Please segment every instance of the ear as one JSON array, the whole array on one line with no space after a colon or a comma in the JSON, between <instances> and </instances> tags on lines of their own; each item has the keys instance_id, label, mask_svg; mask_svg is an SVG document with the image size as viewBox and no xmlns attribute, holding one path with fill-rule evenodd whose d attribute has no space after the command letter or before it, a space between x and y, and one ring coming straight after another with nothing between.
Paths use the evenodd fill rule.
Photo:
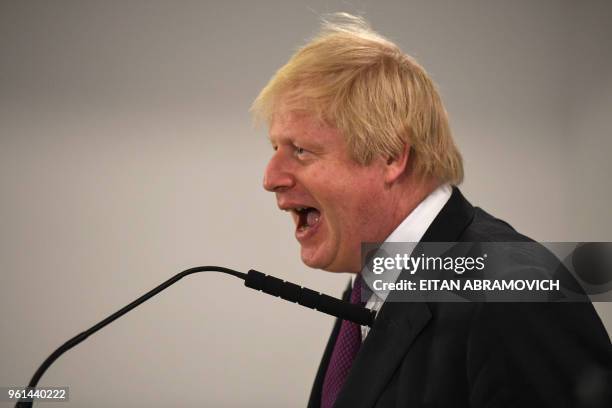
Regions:
<instances>
[{"instance_id":1,"label":"ear","mask_svg":"<svg viewBox=\"0 0 612 408\"><path fill-rule=\"evenodd\" d=\"M385 183L391 184L398 180L406 171L408 163L410 152L410 147L405 144L400 154L394 157L389 157L386 162L385 167Z\"/></svg>"}]
</instances>

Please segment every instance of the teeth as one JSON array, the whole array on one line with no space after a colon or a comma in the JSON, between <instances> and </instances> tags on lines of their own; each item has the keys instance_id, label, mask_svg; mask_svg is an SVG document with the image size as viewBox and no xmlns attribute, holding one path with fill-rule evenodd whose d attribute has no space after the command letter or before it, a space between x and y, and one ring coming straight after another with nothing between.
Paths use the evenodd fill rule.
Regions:
<instances>
[{"instance_id":1,"label":"teeth","mask_svg":"<svg viewBox=\"0 0 612 408\"><path fill-rule=\"evenodd\" d=\"M293 211L298 212L302 212L306 211L306 210L311 207L296 207L292 208L287 208L282 211L284 211L288 212Z\"/></svg>"}]
</instances>

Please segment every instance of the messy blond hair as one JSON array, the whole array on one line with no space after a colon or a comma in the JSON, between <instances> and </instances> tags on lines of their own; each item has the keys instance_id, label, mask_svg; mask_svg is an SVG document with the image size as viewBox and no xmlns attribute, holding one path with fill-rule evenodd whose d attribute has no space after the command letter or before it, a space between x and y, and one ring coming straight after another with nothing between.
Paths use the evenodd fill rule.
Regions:
<instances>
[{"instance_id":1,"label":"messy blond hair","mask_svg":"<svg viewBox=\"0 0 612 408\"><path fill-rule=\"evenodd\" d=\"M366 166L375 156L398 157L407 145L411 152L411 170L421 177L431 177L457 186L463 179L462 158L452 139L446 112L434 84L425 71L413 58L405 54L393 43L373 31L362 18L343 13L336 13L331 20L324 20L319 34L298 50L284 66L280 68L256 98L251 109L256 120L271 122L281 100L285 109L292 111L303 111L316 115L319 119L341 131L345 138L353 159Z\"/></svg>"}]
</instances>

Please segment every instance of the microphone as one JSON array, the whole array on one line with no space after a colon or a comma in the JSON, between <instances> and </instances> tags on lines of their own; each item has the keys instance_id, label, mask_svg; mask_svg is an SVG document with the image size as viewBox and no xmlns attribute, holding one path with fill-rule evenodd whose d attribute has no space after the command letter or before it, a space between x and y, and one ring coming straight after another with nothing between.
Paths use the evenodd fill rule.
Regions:
<instances>
[{"instance_id":1,"label":"microphone","mask_svg":"<svg viewBox=\"0 0 612 408\"><path fill-rule=\"evenodd\" d=\"M249 270L248 274L245 280L245 286L261 291L304 306L365 326L372 326L376 313L373 311L357 304L353 304L315 291L262 273L255 270Z\"/></svg>"},{"instance_id":2,"label":"microphone","mask_svg":"<svg viewBox=\"0 0 612 408\"><path fill-rule=\"evenodd\" d=\"M70 339L51 354L41 365L30 380L27 388L35 388L43 374L58 357L113 321L120 317L184 277L195 273L212 271L226 273L245 280L246 286L283 299L362 325L372 326L376 313L358 304L354 304L326 295L251 269L247 274L227 268L218 266L199 266L183 271L164 282L90 328ZM30 408L33 404L33 399L22 399L14 407L19 408Z\"/></svg>"}]
</instances>

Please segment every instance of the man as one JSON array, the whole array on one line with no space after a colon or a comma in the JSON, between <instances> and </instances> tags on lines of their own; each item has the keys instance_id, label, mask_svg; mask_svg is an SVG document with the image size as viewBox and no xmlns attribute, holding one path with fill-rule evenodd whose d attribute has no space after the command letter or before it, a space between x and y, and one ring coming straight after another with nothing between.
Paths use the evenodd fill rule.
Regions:
<instances>
[{"instance_id":1,"label":"man","mask_svg":"<svg viewBox=\"0 0 612 408\"><path fill-rule=\"evenodd\" d=\"M290 213L294 220L303 262L310 267L336 272L359 274L362 269L360 247L362 242L483 242L528 241L504 222L469 204L456 187L463 179L462 159L452 140L446 113L434 85L424 69L394 44L372 31L361 19L343 13L336 23L326 22L321 33L301 49L272 78L253 104L254 115L267 121L274 153L264 173L264 188L275 193L278 207ZM378 312L370 333L345 320L336 322L313 387L308 407L405 407L608 406L611 360L609 339L590 303L571 304L529 303L426 303L386 302L382 305L370 303ZM356 290L362 278L356 278L351 301L357 301Z\"/></svg>"}]
</instances>

